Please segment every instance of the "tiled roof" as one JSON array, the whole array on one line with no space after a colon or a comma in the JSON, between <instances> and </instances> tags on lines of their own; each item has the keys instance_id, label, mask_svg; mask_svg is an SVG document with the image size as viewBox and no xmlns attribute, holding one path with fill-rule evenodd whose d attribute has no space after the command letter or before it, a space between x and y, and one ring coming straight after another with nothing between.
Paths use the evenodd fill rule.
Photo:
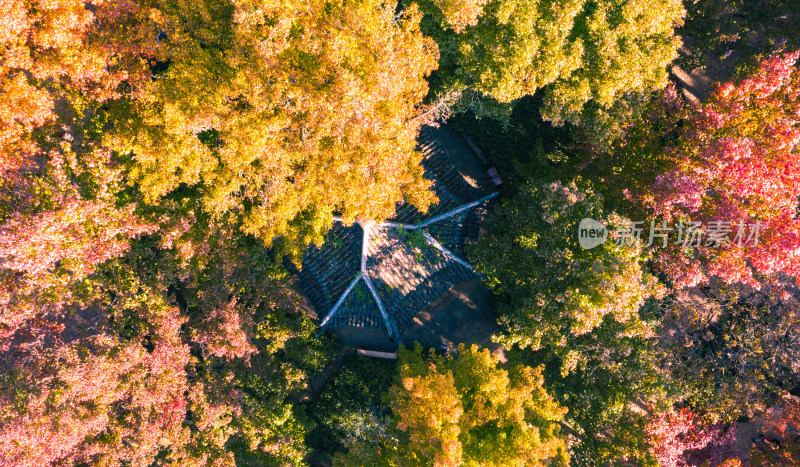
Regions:
<instances>
[{"instance_id":1,"label":"tiled roof","mask_svg":"<svg viewBox=\"0 0 800 467\"><path fill-rule=\"evenodd\" d=\"M484 196L481 190L468 184L433 140L423 132L420 145L425 155L423 166L440 201L424 215L410 204L399 205L395 217L384 223L356 223L348 227L337 220L321 247L312 247L306 252L298 275L300 284L319 313L321 330L343 326L353 326L379 328L395 338L401 336L416 315L451 287L477 275L463 258L466 243L477 238L487 202L498 193Z\"/></svg>"}]
</instances>

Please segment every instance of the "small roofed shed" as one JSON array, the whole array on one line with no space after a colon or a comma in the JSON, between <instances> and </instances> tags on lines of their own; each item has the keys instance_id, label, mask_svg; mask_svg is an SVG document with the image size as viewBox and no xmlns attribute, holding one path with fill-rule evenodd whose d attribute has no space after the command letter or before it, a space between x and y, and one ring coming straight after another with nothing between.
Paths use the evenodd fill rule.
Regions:
<instances>
[{"instance_id":1,"label":"small roofed shed","mask_svg":"<svg viewBox=\"0 0 800 467\"><path fill-rule=\"evenodd\" d=\"M379 330L395 340L404 334L416 315L453 286L479 276L465 259L465 246L469 241L477 239L487 204L497 193L487 194L464 179L430 135L422 132L420 145L424 154L423 167L439 200L425 215L409 204L399 205L393 218L382 223L358 222L348 226L336 219L322 246L312 246L303 257L301 267L297 273L300 285L319 316L320 332L346 326Z\"/></svg>"}]
</instances>

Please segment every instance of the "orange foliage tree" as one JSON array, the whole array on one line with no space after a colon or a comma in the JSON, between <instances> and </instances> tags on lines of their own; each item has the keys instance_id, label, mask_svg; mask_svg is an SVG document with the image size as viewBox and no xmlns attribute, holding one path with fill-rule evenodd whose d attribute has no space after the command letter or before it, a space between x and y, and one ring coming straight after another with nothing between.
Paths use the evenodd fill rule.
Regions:
<instances>
[{"instance_id":1,"label":"orange foliage tree","mask_svg":"<svg viewBox=\"0 0 800 467\"><path fill-rule=\"evenodd\" d=\"M397 202L411 201L423 208L433 199L419 165L422 155L415 150L418 107L427 91L426 77L436 66L437 46L419 32L420 13L413 7L396 15L393 6L375 0L353 4L322 0L279 4L258 1L163 3L149 13L153 29L162 31L163 58L153 78L109 111L113 129L106 141L119 152L134 155L130 173L147 203L155 204L184 183L201 191L204 211L217 218L230 213L240 218L244 230L269 244L282 235L288 248L317 238L329 227L334 211L350 222L357 218L384 218L392 214Z\"/></svg>"}]
</instances>

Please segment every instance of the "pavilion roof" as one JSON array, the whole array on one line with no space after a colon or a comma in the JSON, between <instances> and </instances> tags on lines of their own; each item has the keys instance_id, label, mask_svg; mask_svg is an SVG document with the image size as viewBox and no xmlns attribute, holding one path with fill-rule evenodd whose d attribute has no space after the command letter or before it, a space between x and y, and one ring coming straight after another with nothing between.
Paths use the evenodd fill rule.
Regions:
<instances>
[{"instance_id":1,"label":"pavilion roof","mask_svg":"<svg viewBox=\"0 0 800 467\"><path fill-rule=\"evenodd\" d=\"M319 313L321 330L343 326L371 327L383 330L393 337L399 337L409 326L416 315L451 287L478 275L464 258L465 244L477 239L487 202L498 193L486 195L478 188L471 185L461 176L435 141L423 132L420 145L424 153L423 166L440 201L424 214L409 204L399 204L394 218L382 223L364 222L346 225L338 218L321 246L312 246L305 254L298 275L300 284Z\"/></svg>"}]
</instances>

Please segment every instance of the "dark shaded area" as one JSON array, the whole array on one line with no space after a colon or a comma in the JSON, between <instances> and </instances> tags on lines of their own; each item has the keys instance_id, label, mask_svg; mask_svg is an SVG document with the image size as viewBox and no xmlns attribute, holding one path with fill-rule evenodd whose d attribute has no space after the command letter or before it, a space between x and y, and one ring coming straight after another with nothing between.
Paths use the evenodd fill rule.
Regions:
<instances>
[{"instance_id":1,"label":"dark shaded area","mask_svg":"<svg viewBox=\"0 0 800 467\"><path fill-rule=\"evenodd\" d=\"M800 47L800 29L797 24L800 19L800 3L795 0L711 0L699 2L684 2L687 13L684 26L677 33L691 41L691 49L684 49L677 63L682 68L691 69L705 65L704 57L711 56L722 58L735 51L744 59L770 53L780 49L794 50Z\"/></svg>"},{"instance_id":2,"label":"dark shaded area","mask_svg":"<svg viewBox=\"0 0 800 467\"><path fill-rule=\"evenodd\" d=\"M542 91L533 96L527 96L515 102L508 124L492 118L479 118L471 111L452 117L451 127L457 131L466 131L483 151L489 162L497 167L506 187L523 181L524 177L517 173L518 164L533 164L542 171L551 171L566 160L567 149L572 141L571 134L572 126L555 127L542 119L539 109L542 104Z\"/></svg>"},{"instance_id":3,"label":"dark shaded area","mask_svg":"<svg viewBox=\"0 0 800 467\"><path fill-rule=\"evenodd\" d=\"M172 60L168 60L164 61L154 61L150 62L149 68L151 72L152 78L157 78L164 77L167 73L169 69L172 64Z\"/></svg>"},{"instance_id":4,"label":"dark shaded area","mask_svg":"<svg viewBox=\"0 0 800 467\"><path fill-rule=\"evenodd\" d=\"M313 465L328 465L335 452L345 452L344 443L348 436L358 435L367 436L371 433L380 433L384 427L382 422L388 419L391 413L389 407L382 399L382 394L388 390L392 383L396 369L397 361L356 356L345 361L338 374L313 401L305 406L307 416L313 427L307 434L305 440L310 449L309 460Z\"/></svg>"}]
</instances>

